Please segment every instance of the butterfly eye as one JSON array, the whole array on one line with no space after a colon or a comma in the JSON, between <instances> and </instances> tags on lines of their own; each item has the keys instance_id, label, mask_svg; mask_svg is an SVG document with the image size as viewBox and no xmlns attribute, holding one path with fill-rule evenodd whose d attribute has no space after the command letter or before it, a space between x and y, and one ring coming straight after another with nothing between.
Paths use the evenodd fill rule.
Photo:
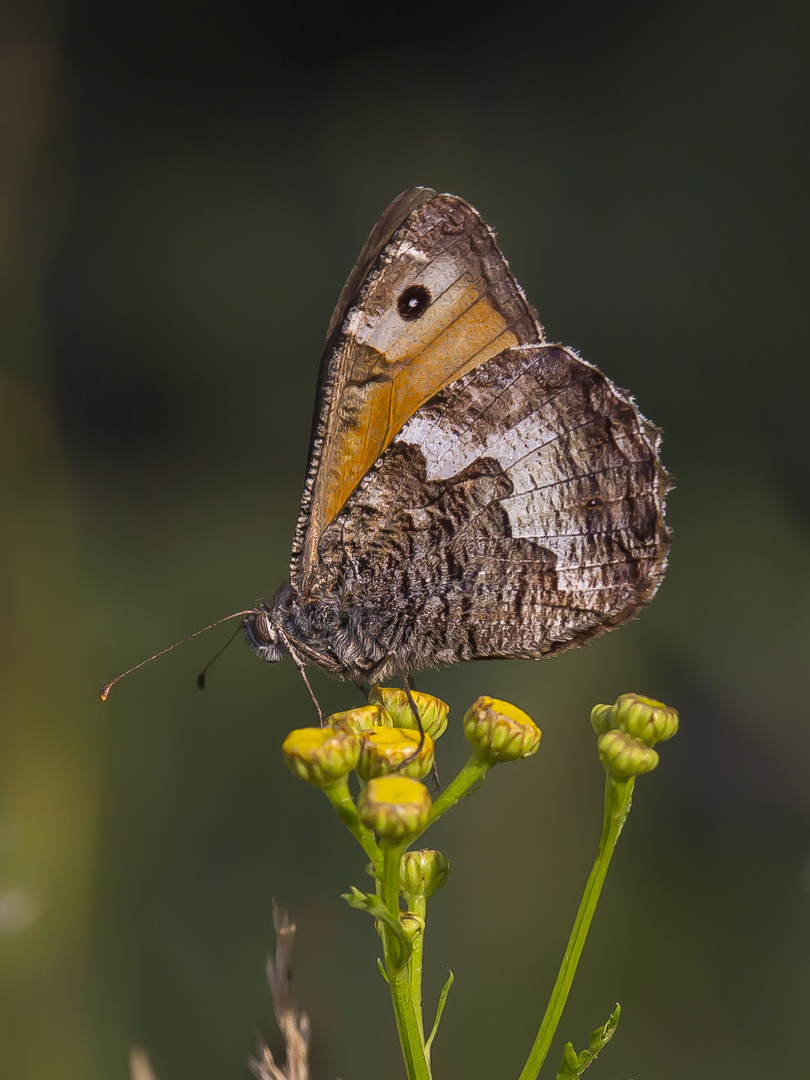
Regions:
<instances>
[{"instance_id":1,"label":"butterfly eye","mask_svg":"<svg viewBox=\"0 0 810 1080\"><path fill-rule=\"evenodd\" d=\"M250 621L250 628L257 639L263 643L269 643L275 641L275 635L272 633L269 620L264 612L258 611Z\"/></svg>"},{"instance_id":2,"label":"butterfly eye","mask_svg":"<svg viewBox=\"0 0 810 1080\"><path fill-rule=\"evenodd\" d=\"M410 286L401 293L397 301L398 312L404 320L409 321L419 318L427 309L431 301L431 295L426 286L419 284Z\"/></svg>"}]
</instances>

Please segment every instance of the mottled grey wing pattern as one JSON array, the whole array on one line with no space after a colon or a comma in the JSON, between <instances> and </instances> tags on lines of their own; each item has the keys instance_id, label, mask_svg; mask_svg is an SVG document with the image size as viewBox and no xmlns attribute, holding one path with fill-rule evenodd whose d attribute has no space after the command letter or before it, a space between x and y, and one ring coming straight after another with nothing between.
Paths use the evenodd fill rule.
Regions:
<instances>
[{"instance_id":1,"label":"mottled grey wing pattern","mask_svg":"<svg viewBox=\"0 0 810 1080\"><path fill-rule=\"evenodd\" d=\"M668 479L658 460L659 433L603 374L567 349L548 345L528 345L505 350L446 387L411 417L323 535L314 592L329 606L339 652L342 624L354 652L381 660L393 654L410 670L484 657L540 657L584 642L628 618L652 598L665 573L669 536L662 514Z\"/></svg>"}]
</instances>

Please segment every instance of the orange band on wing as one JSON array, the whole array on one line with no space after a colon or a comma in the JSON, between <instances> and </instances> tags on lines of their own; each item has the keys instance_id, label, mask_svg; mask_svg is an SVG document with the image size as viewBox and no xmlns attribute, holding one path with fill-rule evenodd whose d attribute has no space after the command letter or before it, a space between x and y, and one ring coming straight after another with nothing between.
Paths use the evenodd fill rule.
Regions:
<instances>
[{"instance_id":1,"label":"orange band on wing","mask_svg":"<svg viewBox=\"0 0 810 1080\"><path fill-rule=\"evenodd\" d=\"M448 321L446 310L440 314L444 329L434 336L430 318L414 326L413 334L403 334L389 354L355 343L356 356L349 380L339 401L336 423L325 444L311 507L311 518L303 560L304 567L312 566L318 539L342 509L353 490L411 416L440 390L493 356L519 343L517 337L509 330L505 319L478 290L471 288L453 296L453 317Z\"/></svg>"}]
</instances>

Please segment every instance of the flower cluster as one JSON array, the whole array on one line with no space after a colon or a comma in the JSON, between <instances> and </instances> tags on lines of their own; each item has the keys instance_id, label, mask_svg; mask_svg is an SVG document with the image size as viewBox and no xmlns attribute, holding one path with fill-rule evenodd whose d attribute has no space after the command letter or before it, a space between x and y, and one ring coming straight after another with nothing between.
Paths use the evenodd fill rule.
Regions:
<instances>
[{"instance_id":1,"label":"flower cluster","mask_svg":"<svg viewBox=\"0 0 810 1080\"><path fill-rule=\"evenodd\" d=\"M289 734L282 747L288 766L295 775L320 788L368 856L373 892L353 887L343 897L351 907L371 915L382 942L381 970L389 986L409 1080L430 1080L430 1050L454 976L449 976L439 996L432 1029L423 1021L421 984L428 900L448 880L449 862L442 853L431 849L414 850L411 845L431 824L477 789L495 764L525 759L538 752L542 732L528 715L510 703L482 695L467 711L461 725L472 750L468 762L433 799L423 781L433 772L435 743L447 728L448 706L437 698L410 690L374 687L365 706L330 715L324 727L297 729ZM613 851L631 805L635 777L653 769L659 761L654 745L675 735L678 727L677 711L639 694L623 694L611 705L596 705L590 715L606 774L602 838L570 941L555 987L554 1008L547 1011L529 1058L535 1077L556 1028ZM568 1043L559 1076L578 1077L612 1035L618 1021L618 1008L608 1022L590 1036L588 1049L577 1054ZM353 773L360 785L359 794L353 794L349 782Z\"/></svg>"},{"instance_id":2,"label":"flower cluster","mask_svg":"<svg viewBox=\"0 0 810 1080\"><path fill-rule=\"evenodd\" d=\"M605 768L617 780L626 780L650 771L657 766L660 757L653 748L656 743L670 739L677 733L679 720L677 711L653 699L634 693L627 693L620 696L613 705L596 705L591 711L591 723L598 737L599 754Z\"/></svg>"},{"instance_id":3,"label":"flower cluster","mask_svg":"<svg viewBox=\"0 0 810 1080\"><path fill-rule=\"evenodd\" d=\"M358 822L379 840L390 839L400 842L421 833L436 816L429 793L421 782L434 770L434 744L447 728L448 706L430 694L378 686L371 691L368 705L330 715L324 727L297 729L290 733L283 745L284 756L293 774L325 790L345 819L350 802L356 809ZM539 749L540 730L526 714L509 703L481 696L466 713L462 726L474 753L469 767L456 781L455 802L483 777L492 764L529 757ZM354 771L365 785L356 801L348 794L347 777Z\"/></svg>"}]
</instances>

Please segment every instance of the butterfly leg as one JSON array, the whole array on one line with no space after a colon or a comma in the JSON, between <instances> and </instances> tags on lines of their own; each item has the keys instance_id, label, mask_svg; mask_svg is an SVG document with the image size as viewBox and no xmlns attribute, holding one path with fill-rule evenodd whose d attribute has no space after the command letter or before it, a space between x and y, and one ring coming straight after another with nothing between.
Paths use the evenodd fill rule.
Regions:
<instances>
[{"instance_id":1,"label":"butterfly leg","mask_svg":"<svg viewBox=\"0 0 810 1080\"><path fill-rule=\"evenodd\" d=\"M416 752L420 753L424 744L424 731L418 709L412 695L412 691L415 687L412 673L406 668L398 656L392 653L386 657L369 672L367 679L362 682L354 683L367 697L372 687L379 684L379 676L393 664L395 670L405 692L414 720L414 727L420 731L420 743Z\"/></svg>"},{"instance_id":2,"label":"butterfly leg","mask_svg":"<svg viewBox=\"0 0 810 1080\"><path fill-rule=\"evenodd\" d=\"M379 662L370 667L367 674L362 679L354 680L354 685L367 697L373 687L381 685L381 680L389 673L392 665L403 687L407 691L416 689L412 674L402 664L397 655L392 653ZM412 708L416 707L412 703Z\"/></svg>"},{"instance_id":3,"label":"butterfly leg","mask_svg":"<svg viewBox=\"0 0 810 1080\"><path fill-rule=\"evenodd\" d=\"M424 740L424 732L420 716L411 691L415 689L412 673L406 669L397 656L394 655L389 658L394 662L397 673L399 679L405 692L410 708L415 720L415 725L421 733L422 737L420 742L419 751L421 751Z\"/></svg>"},{"instance_id":4,"label":"butterfly leg","mask_svg":"<svg viewBox=\"0 0 810 1080\"><path fill-rule=\"evenodd\" d=\"M390 654L370 672L368 678L362 681L355 681L355 685L367 698L372 688L379 684L379 676L393 663L394 669L406 695L407 700L414 719L414 728L419 731L420 737L419 742L413 753L398 766L399 771L421 753L423 749L426 735L417 706L412 694L415 687L412 673L404 666L396 654ZM441 788L437 767L434 760L432 775L436 791Z\"/></svg>"},{"instance_id":5,"label":"butterfly leg","mask_svg":"<svg viewBox=\"0 0 810 1080\"><path fill-rule=\"evenodd\" d=\"M398 657L393 656L397 672L409 703L410 708L415 720L416 727L420 734L420 740L417 748L412 756L417 757L423 750L426 734L412 692L415 688L412 673L404 667ZM434 759L432 770L432 776L435 790L441 790L441 785L437 765Z\"/></svg>"}]
</instances>

